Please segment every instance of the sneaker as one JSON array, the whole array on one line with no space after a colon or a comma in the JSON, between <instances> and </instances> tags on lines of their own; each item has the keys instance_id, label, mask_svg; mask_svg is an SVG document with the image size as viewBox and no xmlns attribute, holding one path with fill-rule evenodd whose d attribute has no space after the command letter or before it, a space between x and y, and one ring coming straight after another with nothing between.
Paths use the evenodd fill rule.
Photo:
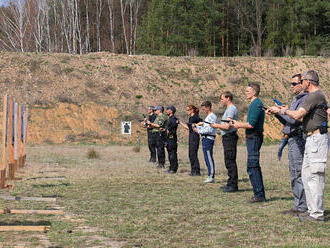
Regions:
<instances>
[{"instance_id":1,"label":"sneaker","mask_svg":"<svg viewBox=\"0 0 330 248\"><path fill-rule=\"evenodd\" d=\"M263 198L256 197L255 196L248 200L248 203L254 203L261 202L265 202L266 200L267 199Z\"/></svg>"},{"instance_id":2,"label":"sneaker","mask_svg":"<svg viewBox=\"0 0 330 248\"><path fill-rule=\"evenodd\" d=\"M158 164L156 167L157 169L161 169L165 168L164 164Z\"/></svg>"},{"instance_id":3,"label":"sneaker","mask_svg":"<svg viewBox=\"0 0 330 248\"><path fill-rule=\"evenodd\" d=\"M305 216L307 215L300 215L298 216L299 220L299 221L304 222L324 222L324 216L322 219L321 217L316 219L317 218L314 218L309 215Z\"/></svg>"},{"instance_id":4,"label":"sneaker","mask_svg":"<svg viewBox=\"0 0 330 248\"><path fill-rule=\"evenodd\" d=\"M208 178L203 182L206 183L214 183L214 181L215 183L214 178L210 177L206 177Z\"/></svg>"},{"instance_id":5,"label":"sneaker","mask_svg":"<svg viewBox=\"0 0 330 248\"><path fill-rule=\"evenodd\" d=\"M228 193L237 192L238 191L238 187L228 186L222 189L224 191L222 192Z\"/></svg>"}]
</instances>

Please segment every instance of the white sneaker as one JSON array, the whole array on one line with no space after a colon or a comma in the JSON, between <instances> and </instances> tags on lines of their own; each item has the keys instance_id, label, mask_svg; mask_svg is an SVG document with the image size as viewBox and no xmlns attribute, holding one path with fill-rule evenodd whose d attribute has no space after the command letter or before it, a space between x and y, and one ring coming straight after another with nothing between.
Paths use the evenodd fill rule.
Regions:
<instances>
[{"instance_id":1,"label":"white sneaker","mask_svg":"<svg viewBox=\"0 0 330 248\"><path fill-rule=\"evenodd\" d=\"M206 183L214 183L214 181L215 183L214 178L210 177L206 177L208 178L203 182Z\"/></svg>"}]
</instances>

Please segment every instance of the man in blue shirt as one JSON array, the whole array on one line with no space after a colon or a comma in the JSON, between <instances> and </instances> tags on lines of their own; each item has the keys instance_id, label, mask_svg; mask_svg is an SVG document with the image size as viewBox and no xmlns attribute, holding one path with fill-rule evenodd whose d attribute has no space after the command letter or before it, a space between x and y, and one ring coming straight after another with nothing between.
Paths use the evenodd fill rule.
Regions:
<instances>
[{"instance_id":1,"label":"man in blue shirt","mask_svg":"<svg viewBox=\"0 0 330 248\"><path fill-rule=\"evenodd\" d=\"M247 99L252 103L249 105L247 117L247 122L243 122L233 121L230 125L237 129L242 128L246 128L246 144L248 156L247 161L247 172L249 176L253 189L254 195L249 201L250 203L261 202L265 201L265 194L263 181L261 168L259 163L260 157L260 149L262 145L263 141L263 127L265 118L265 114L263 110L263 105L262 101L258 98L260 91L260 85L256 83L251 83L246 87L245 94Z\"/></svg>"}]
</instances>

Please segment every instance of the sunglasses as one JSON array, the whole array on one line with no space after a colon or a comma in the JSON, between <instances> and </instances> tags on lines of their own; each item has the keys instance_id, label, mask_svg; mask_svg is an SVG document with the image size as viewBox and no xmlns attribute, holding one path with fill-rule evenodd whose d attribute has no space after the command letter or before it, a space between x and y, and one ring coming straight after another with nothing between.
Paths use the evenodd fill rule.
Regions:
<instances>
[{"instance_id":1,"label":"sunglasses","mask_svg":"<svg viewBox=\"0 0 330 248\"><path fill-rule=\"evenodd\" d=\"M292 81L291 86L295 86L302 83L302 81L298 82L293 82Z\"/></svg>"}]
</instances>

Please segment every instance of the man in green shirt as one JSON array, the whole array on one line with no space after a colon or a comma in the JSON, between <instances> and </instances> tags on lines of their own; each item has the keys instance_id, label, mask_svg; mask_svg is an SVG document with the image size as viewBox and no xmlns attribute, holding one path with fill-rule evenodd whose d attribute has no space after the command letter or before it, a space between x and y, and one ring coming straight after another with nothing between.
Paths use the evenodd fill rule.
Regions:
<instances>
[{"instance_id":1,"label":"man in green shirt","mask_svg":"<svg viewBox=\"0 0 330 248\"><path fill-rule=\"evenodd\" d=\"M245 94L247 99L252 103L249 105L247 117L247 122L232 121L231 126L238 129L241 128L246 128L246 143L248 156L247 161L247 172L249 176L251 183L253 187L254 196L249 200L250 203L261 202L265 201L265 194L262 173L261 168L259 163L260 157L260 149L262 145L263 141L263 127L265 118L265 114L262 109L263 105L262 101L258 98L260 90L260 85L255 83L251 83L246 87Z\"/></svg>"},{"instance_id":2,"label":"man in green shirt","mask_svg":"<svg viewBox=\"0 0 330 248\"><path fill-rule=\"evenodd\" d=\"M165 160L165 150L166 134L165 129L167 124L168 118L167 116L163 114L164 110L165 109L161 106L156 106L155 109L155 113L157 116L154 122L153 123L149 121L147 123L148 127L154 128L150 131L155 134L157 138L156 139L157 155L158 159L158 163L157 168L164 168Z\"/></svg>"}]
</instances>

